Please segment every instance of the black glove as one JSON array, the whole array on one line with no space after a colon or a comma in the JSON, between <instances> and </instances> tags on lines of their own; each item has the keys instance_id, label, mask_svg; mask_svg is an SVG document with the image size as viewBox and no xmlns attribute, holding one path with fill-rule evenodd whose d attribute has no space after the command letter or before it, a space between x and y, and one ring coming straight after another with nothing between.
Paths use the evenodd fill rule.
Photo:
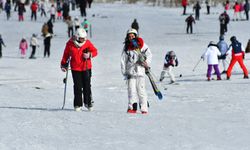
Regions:
<instances>
[{"instance_id":1,"label":"black glove","mask_svg":"<svg viewBox=\"0 0 250 150\"><path fill-rule=\"evenodd\" d=\"M68 68L69 64L67 63L65 64L61 64L61 70L64 72L66 72Z\"/></svg>"}]
</instances>

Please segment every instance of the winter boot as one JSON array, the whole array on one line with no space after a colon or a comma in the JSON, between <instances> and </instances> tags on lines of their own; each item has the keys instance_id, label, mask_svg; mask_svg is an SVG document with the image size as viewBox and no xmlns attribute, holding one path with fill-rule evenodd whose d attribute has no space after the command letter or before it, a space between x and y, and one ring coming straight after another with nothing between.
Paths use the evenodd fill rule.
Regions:
<instances>
[{"instance_id":1,"label":"winter boot","mask_svg":"<svg viewBox=\"0 0 250 150\"><path fill-rule=\"evenodd\" d=\"M243 79L244 78L245 79L249 79L248 75L244 75Z\"/></svg>"},{"instance_id":2,"label":"winter boot","mask_svg":"<svg viewBox=\"0 0 250 150\"><path fill-rule=\"evenodd\" d=\"M92 103L90 104L84 104L84 105L89 111L93 111L93 104Z\"/></svg>"},{"instance_id":3,"label":"winter boot","mask_svg":"<svg viewBox=\"0 0 250 150\"><path fill-rule=\"evenodd\" d=\"M127 113L136 113L137 109L137 103L135 103L132 105L133 109L129 109L128 108Z\"/></svg>"},{"instance_id":4,"label":"winter boot","mask_svg":"<svg viewBox=\"0 0 250 150\"><path fill-rule=\"evenodd\" d=\"M142 114L148 114L148 112L146 111L141 111Z\"/></svg>"},{"instance_id":5,"label":"winter boot","mask_svg":"<svg viewBox=\"0 0 250 150\"><path fill-rule=\"evenodd\" d=\"M82 109L82 107L77 106L73 109L77 112L80 112Z\"/></svg>"}]
</instances>

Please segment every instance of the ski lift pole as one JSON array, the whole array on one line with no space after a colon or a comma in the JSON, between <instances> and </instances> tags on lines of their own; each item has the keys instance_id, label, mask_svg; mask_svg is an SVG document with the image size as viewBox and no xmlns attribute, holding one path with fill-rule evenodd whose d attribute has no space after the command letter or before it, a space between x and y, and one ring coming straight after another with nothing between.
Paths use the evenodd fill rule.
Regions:
<instances>
[{"instance_id":1,"label":"ski lift pole","mask_svg":"<svg viewBox=\"0 0 250 150\"><path fill-rule=\"evenodd\" d=\"M194 67L192 71L194 72L197 67L203 58L200 58L199 60Z\"/></svg>"}]
</instances>

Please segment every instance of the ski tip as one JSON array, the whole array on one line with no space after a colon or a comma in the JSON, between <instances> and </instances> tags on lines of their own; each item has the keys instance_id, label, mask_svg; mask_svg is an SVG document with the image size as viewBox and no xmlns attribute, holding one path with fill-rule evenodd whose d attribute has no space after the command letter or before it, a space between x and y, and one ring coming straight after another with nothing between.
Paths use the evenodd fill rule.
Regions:
<instances>
[{"instance_id":1,"label":"ski tip","mask_svg":"<svg viewBox=\"0 0 250 150\"><path fill-rule=\"evenodd\" d=\"M163 96L159 91L157 94L159 100L162 100Z\"/></svg>"}]
</instances>

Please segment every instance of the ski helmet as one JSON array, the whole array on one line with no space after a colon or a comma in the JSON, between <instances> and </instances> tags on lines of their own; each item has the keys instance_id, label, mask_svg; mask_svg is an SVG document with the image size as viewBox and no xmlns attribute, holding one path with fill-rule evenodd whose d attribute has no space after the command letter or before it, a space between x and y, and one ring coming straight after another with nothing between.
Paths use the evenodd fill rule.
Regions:
<instances>
[{"instance_id":1,"label":"ski helmet","mask_svg":"<svg viewBox=\"0 0 250 150\"><path fill-rule=\"evenodd\" d=\"M78 40L80 39L78 38L87 38L87 34L85 30L82 28L78 28L75 35L77 41Z\"/></svg>"},{"instance_id":2,"label":"ski helmet","mask_svg":"<svg viewBox=\"0 0 250 150\"><path fill-rule=\"evenodd\" d=\"M130 28L127 32L127 34L132 34L130 33L135 34L136 37L138 33L136 29L131 28L131 30Z\"/></svg>"}]
</instances>

